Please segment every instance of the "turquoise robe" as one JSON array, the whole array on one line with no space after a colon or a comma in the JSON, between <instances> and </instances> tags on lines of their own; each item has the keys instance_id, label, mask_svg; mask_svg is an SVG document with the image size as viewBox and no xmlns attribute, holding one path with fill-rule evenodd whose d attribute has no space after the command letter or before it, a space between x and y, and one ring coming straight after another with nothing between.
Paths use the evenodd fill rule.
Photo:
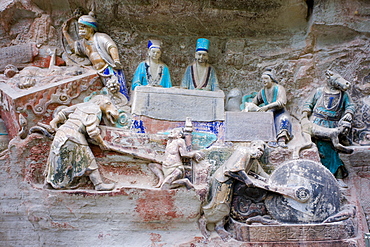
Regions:
<instances>
[{"instance_id":1,"label":"turquoise robe","mask_svg":"<svg viewBox=\"0 0 370 247\"><path fill-rule=\"evenodd\" d=\"M277 139L281 137L284 137L288 140L290 140L292 135L292 127L291 118L289 113L283 106L280 108L269 110L272 111L274 115L274 119L276 134ZM271 102L269 102L267 98L265 93L265 89L260 90L256 96L253 100L254 103L259 106L263 106L279 101L281 102L281 105L285 105L285 100L283 100L282 101L283 96L284 98L285 99L285 94L283 95L284 90L279 90L279 85L274 85L273 88L273 93Z\"/></svg>"},{"instance_id":2,"label":"turquoise robe","mask_svg":"<svg viewBox=\"0 0 370 247\"><path fill-rule=\"evenodd\" d=\"M334 128L338 127L339 120L347 113L355 114L355 105L347 92L341 92L338 94L333 94L325 93L323 87L321 87L306 101L303 107L303 112L308 112L312 113L311 121L316 124L328 128ZM320 154L321 163L330 170L331 174L335 174L340 166L344 165L340 158L338 153L333 146L331 142L319 140L315 140L318 150ZM324 100L325 96L328 99L326 104Z\"/></svg>"},{"instance_id":3,"label":"turquoise robe","mask_svg":"<svg viewBox=\"0 0 370 247\"><path fill-rule=\"evenodd\" d=\"M150 67L146 61L140 63L135 72L132 81L132 90L133 90L138 86L143 86L148 85L157 86L159 85L165 88L169 88L172 87L171 79L170 74L168 67L164 64L160 65L162 67L159 73L159 78L156 83L151 82L149 70ZM150 82L152 83L147 83Z\"/></svg>"}]
</instances>

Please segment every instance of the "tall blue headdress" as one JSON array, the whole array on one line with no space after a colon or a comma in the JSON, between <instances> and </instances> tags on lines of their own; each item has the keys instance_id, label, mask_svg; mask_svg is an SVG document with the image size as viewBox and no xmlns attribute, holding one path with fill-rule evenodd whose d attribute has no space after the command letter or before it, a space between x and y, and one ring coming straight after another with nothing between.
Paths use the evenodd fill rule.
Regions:
<instances>
[{"instance_id":1,"label":"tall blue headdress","mask_svg":"<svg viewBox=\"0 0 370 247\"><path fill-rule=\"evenodd\" d=\"M196 51L204 51L208 52L209 47L210 43L210 41L208 39L204 38L199 38L197 41L196 47Z\"/></svg>"}]
</instances>

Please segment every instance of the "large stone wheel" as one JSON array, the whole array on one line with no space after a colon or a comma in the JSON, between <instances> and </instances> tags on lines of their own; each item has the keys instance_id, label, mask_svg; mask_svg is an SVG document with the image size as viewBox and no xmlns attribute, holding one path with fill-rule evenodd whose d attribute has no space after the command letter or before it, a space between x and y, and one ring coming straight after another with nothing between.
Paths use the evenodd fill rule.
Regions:
<instances>
[{"instance_id":1,"label":"large stone wheel","mask_svg":"<svg viewBox=\"0 0 370 247\"><path fill-rule=\"evenodd\" d=\"M269 183L274 186L278 186L294 188L301 188L296 191L297 197L302 196L308 196L308 200L304 202L300 202L289 197L276 193L272 193L265 199L265 204L272 217L281 222L288 223L319 223L323 221L328 217L338 212L340 205L340 192L336 180L329 170L319 163L309 160L293 160L284 163L275 170L271 175L269 179ZM302 195L297 194L302 193Z\"/></svg>"}]
</instances>

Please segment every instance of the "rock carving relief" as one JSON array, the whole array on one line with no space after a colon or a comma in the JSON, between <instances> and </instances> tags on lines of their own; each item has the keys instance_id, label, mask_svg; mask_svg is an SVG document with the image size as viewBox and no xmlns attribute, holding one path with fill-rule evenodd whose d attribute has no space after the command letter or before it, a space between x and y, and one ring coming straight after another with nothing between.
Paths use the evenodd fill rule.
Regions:
<instances>
[{"instance_id":1,"label":"rock carving relief","mask_svg":"<svg viewBox=\"0 0 370 247\"><path fill-rule=\"evenodd\" d=\"M370 146L370 119L369 76L364 78L364 83L355 87L361 94L354 99L361 104L357 109L351 94L349 81L332 70L325 70L326 80L323 87L315 88L301 109L302 117L291 111L300 107L288 101L292 89L288 79L277 79L290 73L286 67L278 65L266 68L262 62L253 68L261 75L258 83L264 84L258 92L248 91L251 87L228 89L227 98L221 89L225 84L217 77L215 68L208 63L209 58L210 40L206 38L197 38L194 62L187 67L184 56L175 55L171 61L184 72L182 80L171 79L168 66L161 61L162 41L146 37L148 57L131 74L122 72L126 64L121 63L119 46L108 34L99 32L95 14L91 12L67 19L61 26L63 36L62 49L49 46L50 62L48 68L43 68L19 65L22 59L29 65L35 55L34 44L30 43L0 49L5 61L0 66L4 72L0 79L0 112L12 140L10 145L37 143L36 148L18 155L26 174L26 181L35 189L54 196L93 195L99 201L98 195L118 196L135 202L149 198L137 211L144 212L140 217L153 217L147 227L155 221L168 227L177 216L165 207L157 212L147 212L147 205L178 204L177 200L189 200L192 222L197 224L204 244L216 238L226 242L236 240L246 242L301 241L331 241L352 238L358 233L357 208L346 199L350 189L343 181L349 173L339 156L339 152L348 155L356 152L356 145ZM245 51L247 47L245 40L232 40L225 45L221 61L233 70L234 78L247 77L250 64ZM23 38L45 45L55 34L50 16L42 14L32 25L33 32ZM210 6L230 11L241 3L220 1L210 1ZM62 50L67 66L57 64L58 50ZM45 145L51 148L47 155L41 152ZM279 67L285 74L275 75ZM168 217L163 223L160 213ZM141 6L140 1L129 5ZM266 8L278 7L271 3ZM228 70L223 70L222 75L228 75ZM254 8L249 3L244 8ZM19 56L13 62L12 56Z\"/></svg>"}]
</instances>

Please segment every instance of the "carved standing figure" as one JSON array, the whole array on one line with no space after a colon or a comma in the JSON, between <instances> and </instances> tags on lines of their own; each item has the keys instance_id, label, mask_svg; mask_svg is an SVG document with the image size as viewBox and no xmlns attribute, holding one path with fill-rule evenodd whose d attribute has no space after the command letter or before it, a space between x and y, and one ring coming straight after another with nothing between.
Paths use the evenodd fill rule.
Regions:
<instances>
[{"instance_id":1,"label":"carved standing figure","mask_svg":"<svg viewBox=\"0 0 370 247\"><path fill-rule=\"evenodd\" d=\"M135 72L134 76L132 80L132 91L138 86L143 86L147 85L152 86L161 86L165 88L169 88L172 87L171 79L169 70L167 65L162 62L160 58L162 53L161 48L161 42L157 40L148 40L148 59L140 63Z\"/></svg>"},{"instance_id":2,"label":"carved standing figure","mask_svg":"<svg viewBox=\"0 0 370 247\"><path fill-rule=\"evenodd\" d=\"M285 108L287 101L285 89L283 86L279 85L274 72L270 69L268 69L262 74L261 78L264 86L258 93L254 98L252 102L257 106L261 106L256 109L256 111L261 112L272 111L274 115L275 128L276 132L276 136L279 146L286 148L287 147L286 143L291 139L292 126L289 112Z\"/></svg>"},{"instance_id":3,"label":"carved standing figure","mask_svg":"<svg viewBox=\"0 0 370 247\"><path fill-rule=\"evenodd\" d=\"M258 160L263 155L265 148L265 143L259 140L257 141L252 141L250 147L239 146L225 163L215 171L211 179L211 186L206 204L202 207L203 215L199 221L200 229L204 236L208 238L209 234L207 227L208 224L215 224L215 230L225 242L232 236L225 230L224 226L229 216L230 212L234 181L238 180L244 183L248 186L252 186L253 184L252 180L248 177L248 173L251 169L258 170L263 170L260 166Z\"/></svg>"},{"instance_id":4,"label":"carved standing figure","mask_svg":"<svg viewBox=\"0 0 370 247\"><path fill-rule=\"evenodd\" d=\"M78 34L83 39L75 41L68 32L70 22L73 18L64 23L62 29L63 34L68 44L76 55L88 57L95 70L97 70L102 77L104 81L114 75L117 77L120 84L120 92L126 96L129 99L128 91L126 86L126 82L119 56L118 49L115 43L107 34L103 33L97 32L98 26L97 22L93 16L93 13L81 16L78 20L79 29Z\"/></svg>"},{"instance_id":5,"label":"carved standing figure","mask_svg":"<svg viewBox=\"0 0 370 247\"><path fill-rule=\"evenodd\" d=\"M194 158L198 162L205 158L205 154L200 151L194 151L188 152L186 148L186 143L185 143L183 130L176 128L171 131L168 137L169 139L166 146L164 160L161 164L157 163L150 163L149 166L150 168L158 178L159 180L155 187L163 189L170 189L175 188L181 186L186 186L187 190L188 189L194 188L190 181L186 178L184 178L185 173L185 169L183 163L182 158Z\"/></svg>"},{"instance_id":6,"label":"carved standing figure","mask_svg":"<svg viewBox=\"0 0 370 247\"><path fill-rule=\"evenodd\" d=\"M342 180L347 174L344 164L340 158L335 148L340 149L345 152L351 152L337 142L340 134L346 136L349 132L355 111L355 105L350 96L346 91L350 86L351 84L337 73L327 70L325 73L327 82L325 86L319 88L308 98L303 107L302 112L302 126L304 122L308 122L308 116L313 124L310 128L310 134L317 137L314 140L320 153L321 163L333 173L342 187L346 187ZM333 141L333 142L326 140L325 136Z\"/></svg>"},{"instance_id":7,"label":"carved standing figure","mask_svg":"<svg viewBox=\"0 0 370 247\"><path fill-rule=\"evenodd\" d=\"M183 77L181 85L182 88L191 89L199 89L211 91L215 91L219 90L218 80L215 69L208 63L208 52L210 41L204 38L199 38L197 41L195 56L195 62L188 66Z\"/></svg>"},{"instance_id":8,"label":"carved standing figure","mask_svg":"<svg viewBox=\"0 0 370 247\"><path fill-rule=\"evenodd\" d=\"M80 177L88 174L97 191L110 190L114 189L114 184L107 184L103 183L101 176L99 172L97 163L88 143L89 138L102 149L107 150L108 146L102 138L98 126L103 115L113 123L114 119L118 117L118 112L114 105L108 97L102 95L98 95L93 97L90 101L71 106L60 110L54 119L50 123L51 128L57 131L52 143L47 163L47 173L46 184L51 186L55 189L68 189L77 187L76 178ZM59 128L57 124L62 124Z\"/></svg>"}]
</instances>

